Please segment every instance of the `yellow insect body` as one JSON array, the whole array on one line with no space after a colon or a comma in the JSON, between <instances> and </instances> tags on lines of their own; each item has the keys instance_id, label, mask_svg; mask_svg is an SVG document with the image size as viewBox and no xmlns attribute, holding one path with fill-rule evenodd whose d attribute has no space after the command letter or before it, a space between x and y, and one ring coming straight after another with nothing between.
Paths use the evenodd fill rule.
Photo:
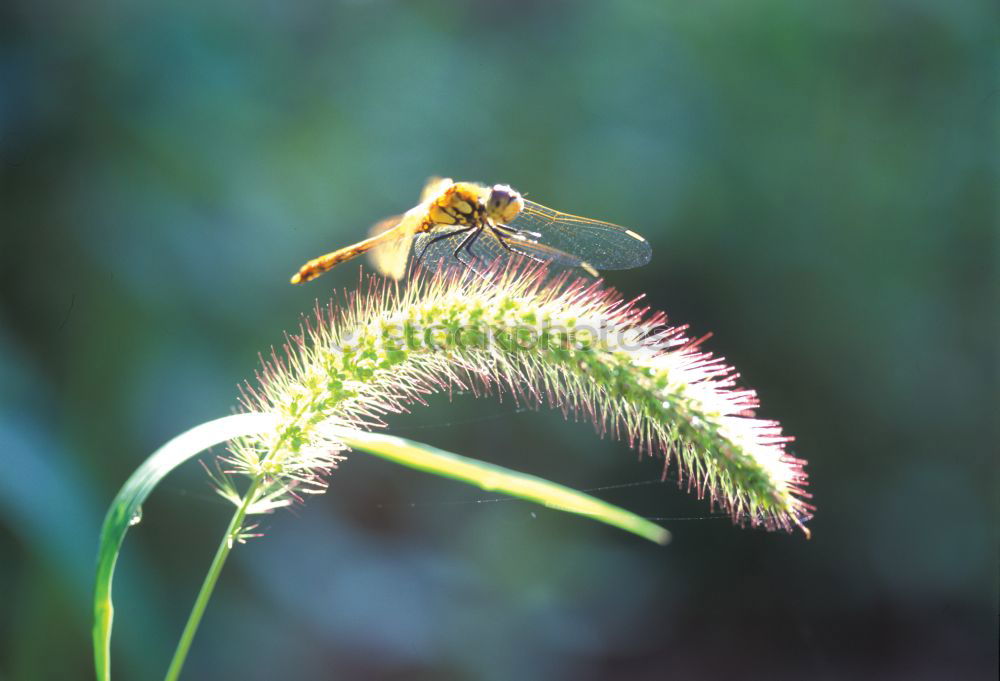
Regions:
<instances>
[{"instance_id":1,"label":"yellow insect body","mask_svg":"<svg viewBox=\"0 0 1000 681\"><path fill-rule=\"evenodd\" d=\"M416 257L431 267L443 259L453 259L481 272L500 258L521 257L582 269L596 275L589 256L596 254L599 266L611 269L635 266L649 261L649 245L640 235L616 225L569 215L524 200L520 194L506 185L486 186L468 182L455 182L447 178L432 178L423 189L419 204L401 215L388 218L374 225L367 239L307 261L290 280L294 285L312 280L339 264L367 252L375 268L385 276L398 279L404 275L412 251L416 250Z\"/></svg>"}]
</instances>

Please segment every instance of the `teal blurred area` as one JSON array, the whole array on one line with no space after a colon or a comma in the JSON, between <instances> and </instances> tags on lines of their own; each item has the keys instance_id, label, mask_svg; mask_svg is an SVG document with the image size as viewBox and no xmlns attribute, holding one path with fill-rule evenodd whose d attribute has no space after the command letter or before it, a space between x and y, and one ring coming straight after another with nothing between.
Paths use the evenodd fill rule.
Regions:
<instances>
[{"instance_id":1,"label":"teal blurred area","mask_svg":"<svg viewBox=\"0 0 1000 681\"><path fill-rule=\"evenodd\" d=\"M0 679L89 679L91 586L99 522L114 493L145 456L183 429L230 412L259 359L315 305L358 285L359 266L346 264L305 288L286 284L303 260L357 240L374 220L408 208L430 174L510 184L546 205L627 225L653 242L652 265L606 275L610 283L703 334L761 395L764 417L781 419L808 465L817 510L811 539L735 528L668 481L658 485L659 466L555 413L457 394L392 420L390 431L576 486L664 523L675 541L664 549L584 520L509 501L355 454L333 477L328 495L264 520L265 537L235 551L196 640L184 678L279 679L993 679L997 668L997 206L997 9L987 3L922 0L760 1L268 2L14 2L0 13ZM118 571L114 655L116 679L160 677L229 513L194 463L165 480L128 538Z\"/></svg>"}]
</instances>

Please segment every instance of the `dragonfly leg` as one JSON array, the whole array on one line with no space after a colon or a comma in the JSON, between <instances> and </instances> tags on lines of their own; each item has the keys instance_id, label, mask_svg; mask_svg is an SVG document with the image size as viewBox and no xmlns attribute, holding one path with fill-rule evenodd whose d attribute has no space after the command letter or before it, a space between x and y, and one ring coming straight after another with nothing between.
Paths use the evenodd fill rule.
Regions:
<instances>
[{"instance_id":1,"label":"dragonfly leg","mask_svg":"<svg viewBox=\"0 0 1000 681\"><path fill-rule=\"evenodd\" d=\"M530 258L530 259L541 263L548 262L537 257L511 247L507 242L511 238L497 231L496 235L497 239L504 248L510 252L521 256Z\"/></svg>"},{"instance_id":2,"label":"dragonfly leg","mask_svg":"<svg viewBox=\"0 0 1000 681\"><path fill-rule=\"evenodd\" d=\"M464 250L470 254L474 259L478 259L478 256L471 250L472 246L482 233L483 229L480 225L479 229L478 229L464 239L461 243L455 250L453 255L457 260L461 251Z\"/></svg>"},{"instance_id":3,"label":"dragonfly leg","mask_svg":"<svg viewBox=\"0 0 1000 681\"><path fill-rule=\"evenodd\" d=\"M507 241L513 242L523 240L513 238L527 234L537 236L541 236L540 234L516 229L505 225L497 224L492 226L496 237L503 247L510 252L527 257L537 262L547 262L520 250L515 250L508 245ZM527 239L522 239L530 243L536 243Z\"/></svg>"},{"instance_id":4,"label":"dragonfly leg","mask_svg":"<svg viewBox=\"0 0 1000 681\"><path fill-rule=\"evenodd\" d=\"M494 235L503 248L510 252L514 252L505 241L510 237L508 235L498 229L501 225L497 225L493 227Z\"/></svg>"},{"instance_id":5,"label":"dragonfly leg","mask_svg":"<svg viewBox=\"0 0 1000 681\"><path fill-rule=\"evenodd\" d=\"M516 250L506 243L511 238L510 237L495 229L494 230L497 239L506 250L517 255L528 258L536 262L545 263L548 261L535 256L520 250Z\"/></svg>"},{"instance_id":6,"label":"dragonfly leg","mask_svg":"<svg viewBox=\"0 0 1000 681\"><path fill-rule=\"evenodd\" d=\"M507 225L499 224L494 224L493 226L494 230L502 233L508 236L523 235L527 235L536 238L536 239L542 237L541 233L527 230L513 228Z\"/></svg>"},{"instance_id":7,"label":"dragonfly leg","mask_svg":"<svg viewBox=\"0 0 1000 681\"><path fill-rule=\"evenodd\" d=\"M476 225L453 230L449 232L431 238L423 247L418 257L419 260L423 260L423 257L429 247L438 241L462 234L476 228Z\"/></svg>"}]
</instances>

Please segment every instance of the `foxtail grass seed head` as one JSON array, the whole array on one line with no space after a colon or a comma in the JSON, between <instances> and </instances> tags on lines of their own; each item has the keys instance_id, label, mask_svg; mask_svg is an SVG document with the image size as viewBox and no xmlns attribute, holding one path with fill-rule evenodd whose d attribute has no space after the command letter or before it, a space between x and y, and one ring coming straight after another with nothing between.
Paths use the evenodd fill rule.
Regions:
<instances>
[{"instance_id":1,"label":"foxtail grass seed head","mask_svg":"<svg viewBox=\"0 0 1000 681\"><path fill-rule=\"evenodd\" d=\"M804 532L814 509L807 502L805 462L788 454L779 423L754 417L758 402L754 391L737 387L735 369L701 348L704 338L690 339L684 326L668 327L665 316L619 294L598 281L549 276L543 267L526 266L477 277L454 269L434 274L416 273L401 284L372 279L340 305L318 309L301 334L288 339L282 354L274 353L263 364L256 387L246 387L243 403L246 410L276 414L280 425L271 434L236 439L214 477L221 494L237 503L240 498L230 478L236 473L265 481L249 512L266 512L325 490L325 478L343 457L346 446L335 436L339 428L366 430L386 426L383 417L423 403L425 395L458 388L481 394L505 391L532 406L547 403L569 416L586 416L599 432L624 440L635 450L664 458L664 474L672 461L688 489L728 512L736 524L789 530L797 526Z\"/></svg>"}]
</instances>

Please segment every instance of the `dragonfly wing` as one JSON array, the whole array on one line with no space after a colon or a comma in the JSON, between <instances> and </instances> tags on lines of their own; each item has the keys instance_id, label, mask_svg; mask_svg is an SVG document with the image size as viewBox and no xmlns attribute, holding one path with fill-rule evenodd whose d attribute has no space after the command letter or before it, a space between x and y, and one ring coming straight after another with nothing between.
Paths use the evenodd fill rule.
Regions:
<instances>
[{"instance_id":1,"label":"dragonfly wing","mask_svg":"<svg viewBox=\"0 0 1000 681\"><path fill-rule=\"evenodd\" d=\"M508 226L522 232L525 239L533 240L540 247L549 247L560 253L574 257L598 269L626 269L647 264L651 258L651 246L641 235L618 225L560 212L530 201L525 201L524 209ZM561 256L554 257L557 261Z\"/></svg>"},{"instance_id":2,"label":"dragonfly wing","mask_svg":"<svg viewBox=\"0 0 1000 681\"><path fill-rule=\"evenodd\" d=\"M599 276L593 264L577 256L540 242L528 235L516 235L504 240L503 244L498 244L502 248L504 243L512 251L520 255L535 261L549 263L562 267L579 268L594 276Z\"/></svg>"},{"instance_id":3,"label":"dragonfly wing","mask_svg":"<svg viewBox=\"0 0 1000 681\"><path fill-rule=\"evenodd\" d=\"M485 277L495 270L502 270L517 264L535 262L552 264L559 268L578 268L596 276L596 272L589 264L578 257L544 244L537 243L530 237L521 234L497 236L488 226L476 235L475 230L441 226L433 231L418 234L414 240L414 257L419 259L423 267L436 271L456 264L460 264Z\"/></svg>"},{"instance_id":4,"label":"dragonfly wing","mask_svg":"<svg viewBox=\"0 0 1000 681\"><path fill-rule=\"evenodd\" d=\"M466 264L462 258L454 253L464 239L471 234L472 230L462 226L452 225L436 225L430 230L417 234L412 241L412 249L413 259L419 262L421 266L432 271L437 271L459 263Z\"/></svg>"},{"instance_id":5,"label":"dragonfly wing","mask_svg":"<svg viewBox=\"0 0 1000 681\"><path fill-rule=\"evenodd\" d=\"M421 193L419 205L402 215L392 217L375 224L368 235L372 237L393 229L397 230L399 237L382 243L369 252L370 263L383 275L398 280L405 274L414 237L426 214L426 204L435 199L454 182L449 178L431 177L426 183Z\"/></svg>"},{"instance_id":6,"label":"dragonfly wing","mask_svg":"<svg viewBox=\"0 0 1000 681\"><path fill-rule=\"evenodd\" d=\"M436 198L453 183L452 179L432 176L426 182L420 196L420 203L422 204Z\"/></svg>"},{"instance_id":7,"label":"dragonfly wing","mask_svg":"<svg viewBox=\"0 0 1000 681\"><path fill-rule=\"evenodd\" d=\"M388 218L377 223L370 229L369 236L373 237L395 228L398 232L398 237L381 243L369 251L369 259L374 268L382 275L398 280L405 274L412 237L412 233L419 221L416 216L407 213Z\"/></svg>"}]
</instances>

